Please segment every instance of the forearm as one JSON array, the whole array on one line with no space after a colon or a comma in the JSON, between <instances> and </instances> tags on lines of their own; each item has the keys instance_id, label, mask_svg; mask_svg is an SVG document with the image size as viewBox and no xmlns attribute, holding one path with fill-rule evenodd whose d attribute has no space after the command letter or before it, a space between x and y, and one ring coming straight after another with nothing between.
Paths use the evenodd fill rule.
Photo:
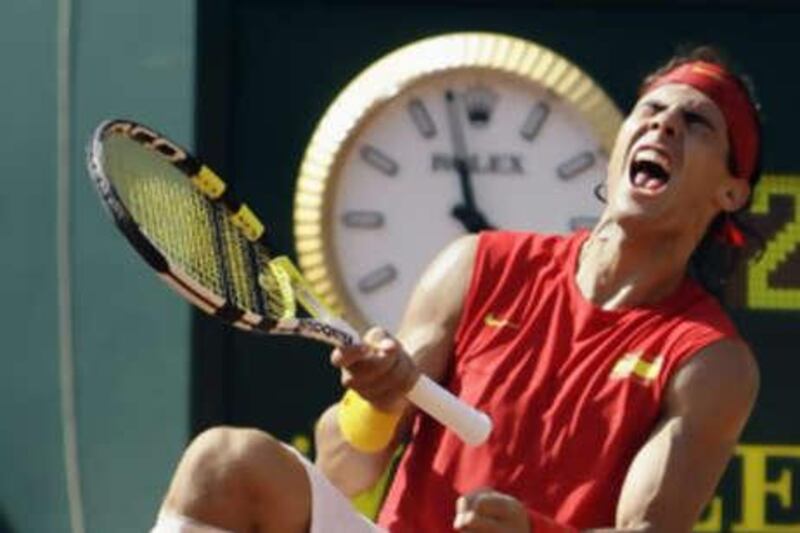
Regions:
<instances>
[{"instance_id":1,"label":"forearm","mask_svg":"<svg viewBox=\"0 0 800 533\"><path fill-rule=\"evenodd\" d=\"M340 431L338 420L338 412L339 404L334 404L325 411L318 422L315 431L315 440L317 453L316 464L336 487L348 496L353 496L370 488L375 484L388 466L398 441L397 436L403 432L406 424L401 420L395 437L384 450L374 453L365 453L356 449L345 440Z\"/></svg>"}]
</instances>

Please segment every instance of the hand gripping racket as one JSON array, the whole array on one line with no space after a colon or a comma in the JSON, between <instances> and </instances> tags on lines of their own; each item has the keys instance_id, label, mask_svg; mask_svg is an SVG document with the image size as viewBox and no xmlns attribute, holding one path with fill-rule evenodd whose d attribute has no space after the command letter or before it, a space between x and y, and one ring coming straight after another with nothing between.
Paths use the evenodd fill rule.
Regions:
<instances>
[{"instance_id":1,"label":"hand gripping racket","mask_svg":"<svg viewBox=\"0 0 800 533\"><path fill-rule=\"evenodd\" d=\"M110 120L96 127L88 148L88 169L102 202L117 226L140 255L174 289L203 311L244 330L272 334L300 335L341 347L359 343L360 337L355 329L328 309L315 294L288 257L276 254L268 241L265 227L250 209L236 197L230 186L186 150L146 126L127 120ZM469 445L478 445L485 440L491 430L491 421L487 415L467 405L423 374L406 396L412 403L452 430ZM308 316L297 316L301 308Z\"/></svg>"}]
</instances>

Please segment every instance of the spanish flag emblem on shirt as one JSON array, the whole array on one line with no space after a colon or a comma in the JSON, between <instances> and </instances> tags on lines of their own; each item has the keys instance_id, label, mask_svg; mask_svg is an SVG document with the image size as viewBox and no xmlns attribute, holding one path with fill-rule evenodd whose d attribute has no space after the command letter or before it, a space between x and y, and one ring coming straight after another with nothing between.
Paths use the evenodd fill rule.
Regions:
<instances>
[{"instance_id":1,"label":"spanish flag emblem on shirt","mask_svg":"<svg viewBox=\"0 0 800 533\"><path fill-rule=\"evenodd\" d=\"M616 363L611 372L609 378L613 380L631 378L635 378L648 384L655 380L663 369L664 357L661 355L651 358L645 359L646 354L642 351L638 351L623 355Z\"/></svg>"}]
</instances>

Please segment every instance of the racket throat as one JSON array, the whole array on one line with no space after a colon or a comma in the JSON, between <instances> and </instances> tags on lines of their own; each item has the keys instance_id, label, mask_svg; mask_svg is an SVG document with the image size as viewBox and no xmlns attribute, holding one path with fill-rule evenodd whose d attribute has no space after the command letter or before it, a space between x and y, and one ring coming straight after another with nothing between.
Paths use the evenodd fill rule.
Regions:
<instances>
[{"instance_id":1,"label":"racket throat","mask_svg":"<svg viewBox=\"0 0 800 533\"><path fill-rule=\"evenodd\" d=\"M360 342L359 336L352 329L348 327L350 331L340 328L335 325L326 323L312 318L284 318L279 320L269 319L264 325L271 334L299 335L307 338L311 338L328 344L337 347L349 346Z\"/></svg>"}]
</instances>

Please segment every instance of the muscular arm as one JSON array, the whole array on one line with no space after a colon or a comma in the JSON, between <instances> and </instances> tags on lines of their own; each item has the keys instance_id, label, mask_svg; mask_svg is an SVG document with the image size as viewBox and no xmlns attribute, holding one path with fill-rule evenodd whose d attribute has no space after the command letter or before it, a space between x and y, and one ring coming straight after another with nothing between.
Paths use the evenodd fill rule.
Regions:
<instances>
[{"instance_id":1,"label":"muscular arm","mask_svg":"<svg viewBox=\"0 0 800 533\"><path fill-rule=\"evenodd\" d=\"M731 456L755 401L759 380L757 366L748 348L739 341L722 341L705 349L678 371L669 386L664 414L661 421L635 458L626 476L617 509L616 530L591 530L597 533L633 531L664 533L690 532L703 507L709 500Z\"/></svg>"},{"instance_id":2,"label":"muscular arm","mask_svg":"<svg viewBox=\"0 0 800 533\"><path fill-rule=\"evenodd\" d=\"M453 347L453 340L471 275L477 241L477 237L470 235L456 240L440 253L426 270L414 290L396 336L402 347L400 357L408 356L421 371L438 381L445 373ZM393 452L394 445L376 454L361 453L350 446L340 435L337 420L338 403L327 409L318 423L315 436L317 447L317 463L332 482L346 494L352 496L372 486L387 466ZM410 420L408 402L401 397L391 407L405 412L396 432L396 440L408 431Z\"/></svg>"},{"instance_id":3,"label":"muscular arm","mask_svg":"<svg viewBox=\"0 0 800 533\"><path fill-rule=\"evenodd\" d=\"M710 499L717 483L732 453L751 410L758 386L758 370L749 350L739 342L723 341L706 348L679 370L668 387L665 409L661 421L635 457L627 474L618 504L615 528L586 530L582 533L690 533L703 507ZM539 525L531 525L521 502L514 497L491 490L480 489L460 498L456 510L455 529L465 532L498 533L535 533L539 530L573 532L572 528L555 524L547 517L538 514Z\"/></svg>"}]
</instances>

